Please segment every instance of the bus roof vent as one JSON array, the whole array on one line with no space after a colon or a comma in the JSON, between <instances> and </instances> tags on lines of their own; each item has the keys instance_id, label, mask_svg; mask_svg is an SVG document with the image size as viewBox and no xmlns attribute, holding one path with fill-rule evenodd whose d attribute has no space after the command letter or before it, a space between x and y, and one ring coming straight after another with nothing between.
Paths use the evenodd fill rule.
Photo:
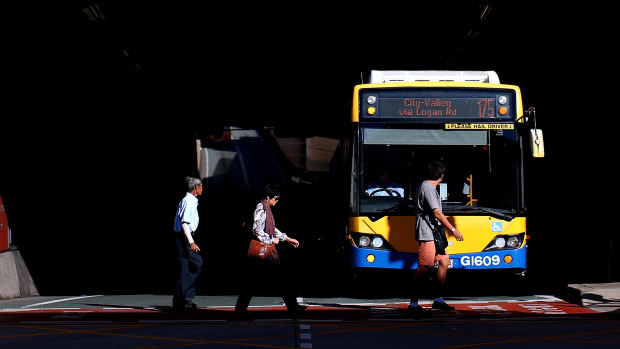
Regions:
<instances>
[{"instance_id":1,"label":"bus roof vent","mask_svg":"<svg viewBox=\"0 0 620 349\"><path fill-rule=\"evenodd\" d=\"M370 77L370 83L403 82L426 81L446 81L469 82L491 83L498 84L500 83L498 75L495 71L460 71L438 70L411 71L389 70L371 70Z\"/></svg>"}]
</instances>

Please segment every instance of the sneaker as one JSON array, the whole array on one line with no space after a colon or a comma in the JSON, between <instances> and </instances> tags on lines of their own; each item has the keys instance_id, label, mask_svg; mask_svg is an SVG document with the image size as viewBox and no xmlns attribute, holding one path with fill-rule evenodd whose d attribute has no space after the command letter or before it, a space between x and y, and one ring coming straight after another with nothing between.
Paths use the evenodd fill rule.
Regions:
<instances>
[{"instance_id":1,"label":"sneaker","mask_svg":"<svg viewBox=\"0 0 620 349\"><path fill-rule=\"evenodd\" d=\"M440 302L434 301L432 305L432 309L434 309L446 311L454 311L455 308L454 307L449 305L444 302Z\"/></svg>"},{"instance_id":2,"label":"sneaker","mask_svg":"<svg viewBox=\"0 0 620 349\"><path fill-rule=\"evenodd\" d=\"M431 310L424 308L420 306L416 306L414 307L408 306L406 310L406 314L417 318L418 317L422 317L427 316L431 314Z\"/></svg>"}]
</instances>

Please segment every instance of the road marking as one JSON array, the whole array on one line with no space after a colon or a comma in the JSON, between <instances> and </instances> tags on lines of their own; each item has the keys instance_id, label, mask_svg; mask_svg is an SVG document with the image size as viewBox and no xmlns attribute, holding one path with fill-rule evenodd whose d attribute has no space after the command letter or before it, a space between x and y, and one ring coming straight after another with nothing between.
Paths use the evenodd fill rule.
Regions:
<instances>
[{"instance_id":1,"label":"road marking","mask_svg":"<svg viewBox=\"0 0 620 349\"><path fill-rule=\"evenodd\" d=\"M520 306L524 308L533 313L552 314L567 314L567 312L549 304L517 304Z\"/></svg>"},{"instance_id":2,"label":"road marking","mask_svg":"<svg viewBox=\"0 0 620 349\"><path fill-rule=\"evenodd\" d=\"M300 348L312 348L312 343L311 338L312 340L311 331L311 326L308 324L300 324L298 325L299 331L299 338L300 342L299 344Z\"/></svg>"},{"instance_id":3,"label":"road marking","mask_svg":"<svg viewBox=\"0 0 620 349\"><path fill-rule=\"evenodd\" d=\"M66 298L55 300L37 303L24 306L21 307L22 309L27 308L56 303L73 300L97 297L104 296L102 295L92 295L90 296L82 296L76 297Z\"/></svg>"}]
</instances>

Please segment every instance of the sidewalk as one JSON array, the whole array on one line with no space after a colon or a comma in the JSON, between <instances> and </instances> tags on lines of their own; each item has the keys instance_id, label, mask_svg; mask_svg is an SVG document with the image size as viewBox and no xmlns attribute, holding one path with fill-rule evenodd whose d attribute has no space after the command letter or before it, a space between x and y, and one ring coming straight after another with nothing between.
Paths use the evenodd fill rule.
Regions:
<instances>
[{"instance_id":1,"label":"sidewalk","mask_svg":"<svg viewBox=\"0 0 620 349\"><path fill-rule=\"evenodd\" d=\"M579 284L569 284L567 291L567 301L584 306L592 310L599 312L620 315L620 282L615 282L611 283Z\"/></svg>"}]
</instances>

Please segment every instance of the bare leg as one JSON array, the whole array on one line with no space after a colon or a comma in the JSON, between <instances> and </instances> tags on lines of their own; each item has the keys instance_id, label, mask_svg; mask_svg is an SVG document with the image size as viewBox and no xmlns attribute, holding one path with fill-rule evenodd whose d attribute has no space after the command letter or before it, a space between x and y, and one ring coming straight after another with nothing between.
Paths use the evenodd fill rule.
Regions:
<instances>
[{"instance_id":1,"label":"bare leg","mask_svg":"<svg viewBox=\"0 0 620 349\"><path fill-rule=\"evenodd\" d=\"M436 281L435 279L437 290L436 288L437 296L439 297L443 297L444 287L445 286L447 270L449 265L449 258L444 258L439 261L438 269L436 275Z\"/></svg>"},{"instance_id":2,"label":"bare leg","mask_svg":"<svg viewBox=\"0 0 620 349\"><path fill-rule=\"evenodd\" d=\"M418 267L413 277L412 288L412 293L411 302L417 302L420 294L420 286L422 283L422 278L424 278L427 274L428 270L428 266L426 266L418 265Z\"/></svg>"}]
</instances>

